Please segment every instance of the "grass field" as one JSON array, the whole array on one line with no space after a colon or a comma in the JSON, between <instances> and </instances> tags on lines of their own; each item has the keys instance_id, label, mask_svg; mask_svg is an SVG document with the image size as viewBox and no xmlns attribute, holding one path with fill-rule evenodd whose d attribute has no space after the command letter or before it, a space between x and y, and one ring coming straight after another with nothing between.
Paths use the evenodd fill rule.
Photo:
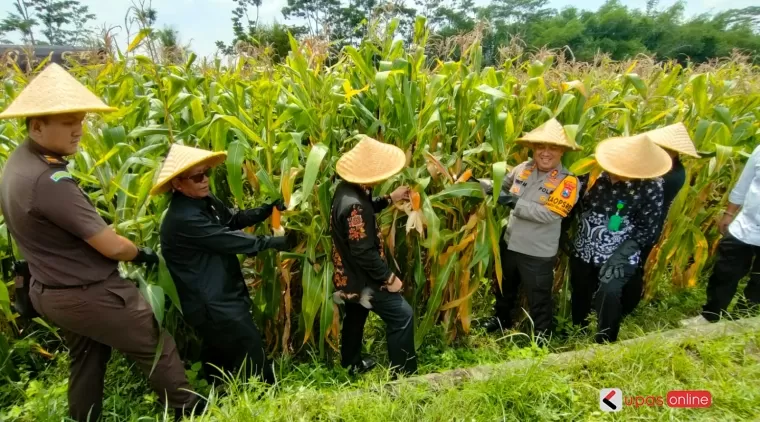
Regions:
<instances>
[{"instance_id":1,"label":"grass field","mask_svg":"<svg viewBox=\"0 0 760 422\"><path fill-rule=\"evenodd\" d=\"M257 421L262 420L428 421L553 420L750 420L757 414L760 397L760 332L744 331L704 340L697 336L672 344L653 339L632 347L621 345L606 346L602 357L552 367L530 364L483 380L434 388L401 382L392 389L389 374L380 367L359 378L351 377L337 365L332 367L308 358L276 360L278 385L272 389L233 377L219 384L225 392L220 397L218 385L213 388L195 383L198 391L210 400L208 409L199 420ZM566 330L547 343L522 334L490 335L477 331L461 342L446 346L434 332L420 353L420 373L424 374L522 359L538 363L549 354L594 347L591 332ZM104 408L104 420L122 421L170 420L135 366L116 353L109 367ZM24 398L0 412L0 421L59 421L66 415L67 355L59 352L42 376L32 382L27 379L14 386L23 390ZM659 292L652 302L640 307L622 324L621 341L676 328L680 319L697 313L704 298L704 289L690 289L679 292ZM599 388L621 388L625 396L665 396L669 390L709 390L713 396L713 405L707 409L679 409L664 407L624 408L623 412L612 415L602 414L598 404ZM367 338L383 339L381 322L373 315L367 328ZM385 362L385 344L379 340L367 344L368 351Z\"/></svg>"}]
</instances>

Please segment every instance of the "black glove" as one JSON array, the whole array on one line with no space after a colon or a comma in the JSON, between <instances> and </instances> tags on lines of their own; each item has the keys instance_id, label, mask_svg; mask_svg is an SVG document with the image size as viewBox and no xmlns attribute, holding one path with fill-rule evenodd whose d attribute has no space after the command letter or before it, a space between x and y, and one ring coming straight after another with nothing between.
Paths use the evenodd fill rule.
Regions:
<instances>
[{"instance_id":1,"label":"black glove","mask_svg":"<svg viewBox=\"0 0 760 422\"><path fill-rule=\"evenodd\" d=\"M138 248L138 252L136 256L131 262L137 263L146 264L150 267L159 263L159 257L152 249L147 247Z\"/></svg>"},{"instance_id":2,"label":"black glove","mask_svg":"<svg viewBox=\"0 0 760 422\"><path fill-rule=\"evenodd\" d=\"M519 198L519 197L513 194L501 192L497 201L501 205L514 209Z\"/></svg>"},{"instance_id":3,"label":"black glove","mask_svg":"<svg viewBox=\"0 0 760 422\"><path fill-rule=\"evenodd\" d=\"M284 199L277 199L277 200L269 204L267 204L267 207L271 210L276 207L281 212L286 210L287 208L283 200Z\"/></svg>"},{"instance_id":4,"label":"black glove","mask_svg":"<svg viewBox=\"0 0 760 422\"><path fill-rule=\"evenodd\" d=\"M289 231L286 236L281 236L271 237L267 247L275 249L279 251L291 250L295 248L298 244L298 240L297 233L293 231Z\"/></svg>"},{"instance_id":5,"label":"black glove","mask_svg":"<svg viewBox=\"0 0 760 422\"><path fill-rule=\"evenodd\" d=\"M486 196L491 195L492 195L493 191L493 187L490 184L475 178L470 179L480 184Z\"/></svg>"},{"instance_id":6,"label":"black glove","mask_svg":"<svg viewBox=\"0 0 760 422\"><path fill-rule=\"evenodd\" d=\"M636 241L629 239L621 244L604 264L600 270L599 276L599 280L604 283L607 283L615 278L624 278L626 273L626 269L630 270L635 270L635 266L630 264L629 260L631 256L640 251L640 246Z\"/></svg>"}]
</instances>

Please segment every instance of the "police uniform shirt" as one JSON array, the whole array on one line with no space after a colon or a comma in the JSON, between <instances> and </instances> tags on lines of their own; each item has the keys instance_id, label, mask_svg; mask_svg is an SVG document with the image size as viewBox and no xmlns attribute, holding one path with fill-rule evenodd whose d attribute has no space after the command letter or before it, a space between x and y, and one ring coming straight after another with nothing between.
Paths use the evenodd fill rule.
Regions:
<instances>
[{"instance_id":1,"label":"police uniform shirt","mask_svg":"<svg viewBox=\"0 0 760 422\"><path fill-rule=\"evenodd\" d=\"M514 168L505 178L501 189L519 197L514 209L510 214L505 240L510 250L532 256L546 258L555 256L558 250L562 219L568 215L577 201L579 187L577 178L560 164L553 170L540 173L534 161L530 159Z\"/></svg>"},{"instance_id":2,"label":"police uniform shirt","mask_svg":"<svg viewBox=\"0 0 760 422\"><path fill-rule=\"evenodd\" d=\"M85 241L105 229L107 225L67 170L67 161L27 138L10 156L5 166L0 184L0 203L5 221L23 256L28 262L32 277L41 283L51 286L76 286L102 281L117 273L118 262L105 257Z\"/></svg>"}]
</instances>

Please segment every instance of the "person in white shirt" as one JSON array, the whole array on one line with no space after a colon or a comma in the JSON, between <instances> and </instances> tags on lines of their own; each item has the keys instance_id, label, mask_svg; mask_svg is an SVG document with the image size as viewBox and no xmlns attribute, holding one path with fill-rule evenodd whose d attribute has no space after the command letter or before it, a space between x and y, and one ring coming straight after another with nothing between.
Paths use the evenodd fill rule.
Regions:
<instances>
[{"instance_id":1,"label":"person in white shirt","mask_svg":"<svg viewBox=\"0 0 760 422\"><path fill-rule=\"evenodd\" d=\"M750 279L744 291L744 298L736 305L736 310L745 310L760 304L760 146L757 146L751 155L736 185L729 195L729 203L719 224L719 229L724 236L721 240L718 249L718 259L707 285L707 301L700 316L683 321L683 325L699 325L720 320L721 313L725 313L735 294L740 280L750 273Z\"/></svg>"}]
</instances>

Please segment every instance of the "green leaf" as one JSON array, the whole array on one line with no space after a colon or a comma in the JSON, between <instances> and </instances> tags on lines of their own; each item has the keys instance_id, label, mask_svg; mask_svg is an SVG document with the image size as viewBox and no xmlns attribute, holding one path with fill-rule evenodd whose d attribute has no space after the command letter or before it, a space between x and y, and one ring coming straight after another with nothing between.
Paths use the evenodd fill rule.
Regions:
<instances>
[{"instance_id":1,"label":"green leaf","mask_svg":"<svg viewBox=\"0 0 760 422\"><path fill-rule=\"evenodd\" d=\"M176 286L172 278L164 259L160 260L158 275L158 284L170 299L172 303L179 311L182 315L182 309Z\"/></svg>"},{"instance_id":2,"label":"green leaf","mask_svg":"<svg viewBox=\"0 0 760 422\"><path fill-rule=\"evenodd\" d=\"M432 286L432 292L427 304L427 308L425 314L415 332L415 347L418 348L420 347L424 338L433 326L439 311L442 301L444 290L449 281L450 276L457 261L458 254L453 254L448 259L441 271L438 265L433 268L438 270L432 273L436 284Z\"/></svg>"},{"instance_id":3,"label":"green leaf","mask_svg":"<svg viewBox=\"0 0 760 422\"><path fill-rule=\"evenodd\" d=\"M485 84L481 84L481 85L477 87L477 90L494 98L495 99L506 99L507 95L503 92L497 89L492 87Z\"/></svg>"},{"instance_id":4,"label":"green leaf","mask_svg":"<svg viewBox=\"0 0 760 422\"><path fill-rule=\"evenodd\" d=\"M484 198L483 190L478 183L467 182L465 183L460 183L448 186L440 192L430 196L431 201L439 201L451 198L467 197L478 198Z\"/></svg>"},{"instance_id":5,"label":"green leaf","mask_svg":"<svg viewBox=\"0 0 760 422\"><path fill-rule=\"evenodd\" d=\"M152 28L144 28L139 32L128 46L127 53L134 51L146 37L152 33Z\"/></svg>"},{"instance_id":6,"label":"green leaf","mask_svg":"<svg viewBox=\"0 0 760 422\"><path fill-rule=\"evenodd\" d=\"M308 196L310 193L319 174L321 165L322 162L329 149L326 145L320 143L312 146L311 150L307 159L306 167L302 184L304 195Z\"/></svg>"},{"instance_id":7,"label":"green leaf","mask_svg":"<svg viewBox=\"0 0 760 422\"><path fill-rule=\"evenodd\" d=\"M242 167L246 152L246 147L241 141L234 141L228 145L228 153L226 161L227 173L227 178L229 185L238 205L243 206L244 202L243 183Z\"/></svg>"},{"instance_id":8,"label":"green leaf","mask_svg":"<svg viewBox=\"0 0 760 422\"><path fill-rule=\"evenodd\" d=\"M644 81L640 78L638 74L630 73L625 76L626 81L631 83L643 98L647 98L648 89Z\"/></svg>"},{"instance_id":9,"label":"green leaf","mask_svg":"<svg viewBox=\"0 0 760 422\"><path fill-rule=\"evenodd\" d=\"M493 174L493 182L494 180L493 188L494 202L497 200L500 193L503 182L507 172L507 162L498 162L493 164L492 168Z\"/></svg>"},{"instance_id":10,"label":"green leaf","mask_svg":"<svg viewBox=\"0 0 760 422\"><path fill-rule=\"evenodd\" d=\"M164 291L160 286L148 283L141 279L140 282L140 291L145 299L150 305L160 328L163 324L165 312L165 298Z\"/></svg>"}]
</instances>

